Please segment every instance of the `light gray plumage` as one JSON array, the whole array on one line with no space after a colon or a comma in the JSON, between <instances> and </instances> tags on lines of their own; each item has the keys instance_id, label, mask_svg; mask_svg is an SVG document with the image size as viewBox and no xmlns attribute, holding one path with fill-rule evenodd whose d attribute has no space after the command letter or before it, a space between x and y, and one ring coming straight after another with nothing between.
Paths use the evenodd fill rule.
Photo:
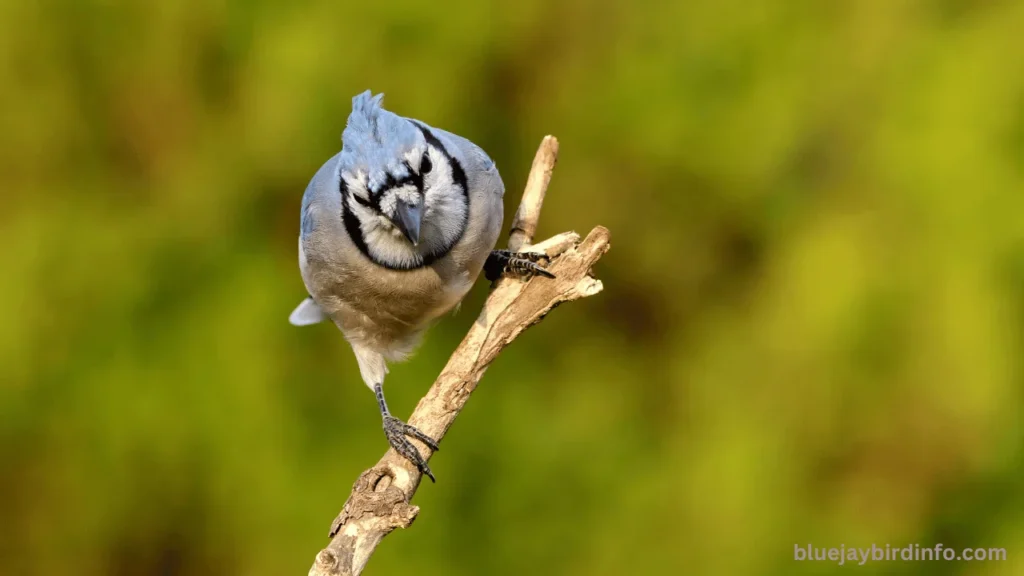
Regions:
<instances>
[{"instance_id":1,"label":"light gray plumage","mask_svg":"<svg viewBox=\"0 0 1024 576\"><path fill-rule=\"evenodd\" d=\"M425 329L458 304L470 289L490 255L502 227L504 186L495 164L479 147L462 137L392 113L381 108L382 95L372 96L369 91L357 95L342 138L344 148L317 170L302 199L299 244L299 268L309 296L290 316L291 324L304 325L330 319L339 327L355 354L364 383L376 393L385 421L385 430L392 445L432 477L428 467L402 435L411 435L436 448L422 433L389 416L381 389L389 361L403 360L415 349Z\"/></svg>"}]
</instances>

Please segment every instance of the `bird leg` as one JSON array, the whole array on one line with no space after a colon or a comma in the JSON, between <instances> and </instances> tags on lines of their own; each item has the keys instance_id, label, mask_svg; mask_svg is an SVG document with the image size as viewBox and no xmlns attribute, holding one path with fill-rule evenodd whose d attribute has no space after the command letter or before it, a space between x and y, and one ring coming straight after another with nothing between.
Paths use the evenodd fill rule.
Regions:
<instances>
[{"instance_id":1,"label":"bird leg","mask_svg":"<svg viewBox=\"0 0 1024 576\"><path fill-rule=\"evenodd\" d=\"M531 278L535 275L545 276L552 279L556 276L536 263L541 260L550 261L546 254L535 252L512 252L508 250L493 250L488 257L484 265L485 277L490 281L496 280L504 274L527 279Z\"/></svg>"},{"instance_id":2,"label":"bird leg","mask_svg":"<svg viewBox=\"0 0 1024 576\"><path fill-rule=\"evenodd\" d=\"M417 449L405 436L410 436L419 440L435 452L439 450L437 442L418 429L391 415L386 404L381 384L375 384L374 391L383 419L383 427L390 445L399 454L415 464L421 473L429 477L432 482L436 481L428 465Z\"/></svg>"}]
</instances>

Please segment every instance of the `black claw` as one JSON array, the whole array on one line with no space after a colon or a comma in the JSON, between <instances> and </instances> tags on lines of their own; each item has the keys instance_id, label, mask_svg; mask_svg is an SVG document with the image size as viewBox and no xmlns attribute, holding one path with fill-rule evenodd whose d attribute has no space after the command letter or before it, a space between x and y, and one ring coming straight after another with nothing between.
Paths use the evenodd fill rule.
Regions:
<instances>
[{"instance_id":1,"label":"black claw","mask_svg":"<svg viewBox=\"0 0 1024 576\"><path fill-rule=\"evenodd\" d=\"M436 479L429 468L426 463L421 463L419 466L421 473L425 475L431 479L432 483L436 483Z\"/></svg>"},{"instance_id":2,"label":"black claw","mask_svg":"<svg viewBox=\"0 0 1024 576\"><path fill-rule=\"evenodd\" d=\"M390 444L396 452L417 466L421 473L429 477L432 482L437 482L426 462L420 453L406 437L411 436L421 441L434 451L439 451L436 441L431 438L416 428L411 426L392 416L386 415L384 419L384 430Z\"/></svg>"},{"instance_id":3,"label":"black claw","mask_svg":"<svg viewBox=\"0 0 1024 576\"><path fill-rule=\"evenodd\" d=\"M531 269L533 273L552 279L555 279L556 277L554 274L543 268L535 264L530 263L532 264Z\"/></svg>"},{"instance_id":4,"label":"black claw","mask_svg":"<svg viewBox=\"0 0 1024 576\"><path fill-rule=\"evenodd\" d=\"M485 263L484 269L486 278L491 281L498 279L502 274L506 274L527 279L537 275L553 279L556 276L536 263L542 260L549 263L550 259L545 253L527 252L511 252L507 250L493 250Z\"/></svg>"},{"instance_id":5,"label":"black claw","mask_svg":"<svg viewBox=\"0 0 1024 576\"><path fill-rule=\"evenodd\" d=\"M404 431L405 435L411 436L419 440L429 447L434 452L439 451L439 447L435 440L430 437L418 429L408 424L404 424Z\"/></svg>"}]
</instances>

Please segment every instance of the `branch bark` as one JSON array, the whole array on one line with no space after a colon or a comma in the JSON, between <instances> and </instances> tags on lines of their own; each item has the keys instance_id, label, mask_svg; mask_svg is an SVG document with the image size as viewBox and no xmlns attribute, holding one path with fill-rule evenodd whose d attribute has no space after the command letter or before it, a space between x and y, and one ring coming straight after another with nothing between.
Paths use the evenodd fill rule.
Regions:
<instances>
[{"instance_id":1,"label":"branch bark","mask_svg":"<svg viewBox=\"0 0 1024 576\"><path fill-rule=\"evenodd\" d=\"M592 276L591 268L610 247L609 231L599 225L582 240L576 232L566 232L531 246L543 201L557 157L558 143L554 137L546 136L538 149L524 193L510 231L509 250L543 252L552 260L547 267L557 279L536 278L526 282L516 279L504 278L497 281L476 321L426 395L418 404L408 422L440 442L461 411L489 365L505 347L527 328L539 322L547 313L560 304L596 294L603 289L601 282ZM317 554L308 576L358 576L383 537L395 529L409 527L419 512L418 507L409 503L421 480L421 475L414 465L390 449L377 464L360 475L344 507L331 526L331 543ZM426 459L431 456L430 448L410 438Z\"/></svg>"}]
</instances>

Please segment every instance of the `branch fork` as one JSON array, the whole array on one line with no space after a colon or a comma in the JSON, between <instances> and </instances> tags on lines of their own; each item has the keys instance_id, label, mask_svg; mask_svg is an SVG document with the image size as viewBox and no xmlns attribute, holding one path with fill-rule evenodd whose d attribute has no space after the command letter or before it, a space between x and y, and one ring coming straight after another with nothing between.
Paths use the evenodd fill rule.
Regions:
<instances>
[{"instance_id":1,"label":"branch fork","mask_svg":"<svg viewBox=\"0 0 1024 576\"><path fill-rule=\"evenodd\" d=\"M537 244L530 245L536 230L542 205L558 155L558 140L546 135L537 151L521 202L512 223L508 247L510 251L543 253L551 260L546 269L556 275L555 279L535 278L525 282L514 278L502 278L496 282L479 316L434 383L414 411L408 422L439 442L461 411L489 365L505 347L527 328L537 323L555 307L563 303L594 295L603 289L602 283L592 275L592 267L610 247L610 234L606 228L597 225L583 240L574 232L564 232ZM331 543L317 554L308 576L355 576L361 573L378 544L394 529L410 527L420 509L410 502L421 480L421 474L413 464L390 449L377 464L360 475L343 509L332 524L330 531ZM428 461L432 451L418 440L410 439Z\"/></svg>"}]
</instances>

